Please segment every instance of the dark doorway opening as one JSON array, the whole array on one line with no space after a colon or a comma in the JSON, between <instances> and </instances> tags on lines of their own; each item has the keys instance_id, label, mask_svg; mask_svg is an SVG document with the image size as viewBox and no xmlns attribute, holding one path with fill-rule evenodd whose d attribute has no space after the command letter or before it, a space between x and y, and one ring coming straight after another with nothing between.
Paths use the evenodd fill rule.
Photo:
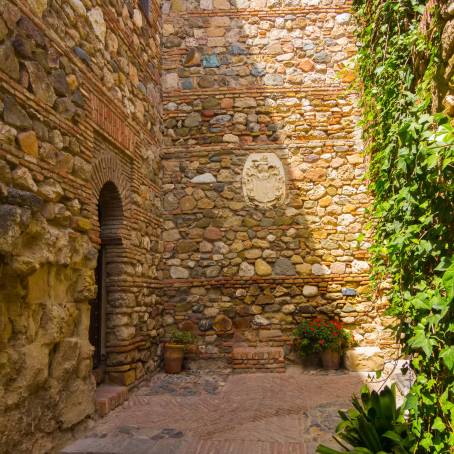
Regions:
<instances>
[{"instance_id":1,"label":"dark doorway opening","mask_svg":"<svg viewBox=\"0 0 454 454\"><path fill-rule=\"evenodd\" d=\"M94 348L93 361L93 373L98 385L104 381L107 355L106 350L107 314L108 301L109 295L107 265L108 265L112 246L122 244L120 230L123 218L123 212L121 198L118 190L116 186L113 182L107 182L102 188L100 193L98 205L98 214L100 230L100 237L101 243L99 251L96 272L97 296L91 303L90 323L89 332L89 339Z\"/></svg>"}]
</instances>

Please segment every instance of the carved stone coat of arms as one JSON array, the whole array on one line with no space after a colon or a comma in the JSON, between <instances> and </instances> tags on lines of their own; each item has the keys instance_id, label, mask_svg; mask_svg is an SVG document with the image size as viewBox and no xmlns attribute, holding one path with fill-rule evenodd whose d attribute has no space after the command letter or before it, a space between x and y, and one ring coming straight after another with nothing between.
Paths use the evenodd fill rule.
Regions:
<instances>
[{"instance_id":1,"label":"carved stone coat of arms","mask_svg":"<svg viewBox=\"0 0 454 454\"><path fill-rule=\"evenodd\" d=\"M279 158L273 153L255 153L248 156L243 169L242 180L242 184L244 196L247 203L262 208L268 208L280 205L285 201L286 193L286 179L283 165Z\"/></svg>"}]
</instances>

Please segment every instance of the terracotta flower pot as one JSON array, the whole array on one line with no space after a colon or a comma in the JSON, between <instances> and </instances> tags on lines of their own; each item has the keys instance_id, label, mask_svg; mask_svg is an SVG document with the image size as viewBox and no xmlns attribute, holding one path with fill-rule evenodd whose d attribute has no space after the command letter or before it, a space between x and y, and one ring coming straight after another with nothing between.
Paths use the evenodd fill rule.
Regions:
<instances>
[{"instance_id":1,"label":"terracotta flower pot","mask_svg":"<svg viewBox=\"0 0 454 454\"><path fill-rule=\"evenodd\" d=\"M336 370L340 368L340 358L341 356L339 351L328 350L324 350L321 354L322 363L324 369Z\"/></svg>"},{"instance_id":2,"label":"terracotta flower pot","mask_svg":"<svg viewBox=\"0 0 454 454\"><path fill-rule=\"evenodd\" d=\"M164 368L166 373L173 374L179 374L182 370L184 354L185 346L178 344L165 344L164 353Z\"/></svg>"}]
</instances>

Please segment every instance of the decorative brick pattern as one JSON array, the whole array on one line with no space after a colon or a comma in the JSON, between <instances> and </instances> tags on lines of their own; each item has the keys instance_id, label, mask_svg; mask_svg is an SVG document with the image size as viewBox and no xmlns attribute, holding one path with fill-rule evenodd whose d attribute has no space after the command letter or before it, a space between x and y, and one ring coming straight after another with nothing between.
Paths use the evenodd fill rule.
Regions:
<instances>
[{"instance_id":1,"label":"decorative brick pattern","mask_svg":"<svg viewBox=\"0 0 454 454\"><path fill-rule=\"evenodd\" d=\"M124 148L130 151L134 150L136 138L134 133L125 123L123 119L116 115L109 105L102 101L96 96L93 93L91 97L92 115L93 121L103 130L110 139L113 139L117 142Z\"/></svg>"},{"instance_id":2,"label":"decorative brick pattern","mask_svg":"<svg viewBox=\"0 0 454 454\"><path fill-rule=\"evenodd\" d=\"M123 163L113 154L109 153L105 153L96 160L92 167L91 176L95 196L98 197L103 186L109 181L115 184L118 189L119 190L123 205L125 209L129 208L129 184L122 169Z\"/></svg>"},{"instance_id":3,"label":"decorative brick pattern","mask_svg":"<svg viewBox=\"0 0 454 454\"><path fill-rule=\"evenodd\" d=\"M322 372L307 374L299 368L290 367L285 374L235 374L226 376L213 374L186 374L170 377L159 373L148 383L143 383L121 408L116 409L89 431L88 435L63 449L64 454L101 453L198 454L226 453L245 454L313 454L318 444L323 443L336 447L331 435L339 421L337 409L350 407L352 393L357 392L361 385L359 374L333 373Z\"/></svg>"},{"instance_id":4,"label":"decorative brick pattern","mask_svg":"<svg viewBox=\"0 0 454 454\"><path fill-rule=\"evenodd\" d=\"M234 372L271 372L284 373L285 371L284 349L277 347L259 347L255 348L247 347L234 347L232 350L232 366Z\"/></svg>"}]
</instances>

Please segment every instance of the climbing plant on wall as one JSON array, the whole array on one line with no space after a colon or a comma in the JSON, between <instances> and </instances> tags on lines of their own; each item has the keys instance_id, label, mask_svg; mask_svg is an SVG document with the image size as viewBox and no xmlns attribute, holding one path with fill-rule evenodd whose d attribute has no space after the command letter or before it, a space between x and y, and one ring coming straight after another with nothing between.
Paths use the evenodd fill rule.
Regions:
<instances>
[{"instance_id":1,"label":"climbing plant on wall","mask_svg":"<svg viewBox=\"0 0 454 454\"><path fill-rule=\"evenodd\" d=\"M417 440L414 453L449 453L454 445L454 143L453 119L432 111L433 84L440 66L441 31L439 9L444 2L432 2L430 29L421 27L421 21L427 5L424 0L354 0L354 6L359 24L358 35L361 46L358 58L358 68L361 81L364 139L371 158L370 178L374 201L371 211L373 220L374 242L372 249L374 271L373 278L377 286L388 279L393 283L390 295L390 313L399 319L397 335L404 353L409 356L417 378L405 402L412 430Z\"/></svg>"}]
</instances>

